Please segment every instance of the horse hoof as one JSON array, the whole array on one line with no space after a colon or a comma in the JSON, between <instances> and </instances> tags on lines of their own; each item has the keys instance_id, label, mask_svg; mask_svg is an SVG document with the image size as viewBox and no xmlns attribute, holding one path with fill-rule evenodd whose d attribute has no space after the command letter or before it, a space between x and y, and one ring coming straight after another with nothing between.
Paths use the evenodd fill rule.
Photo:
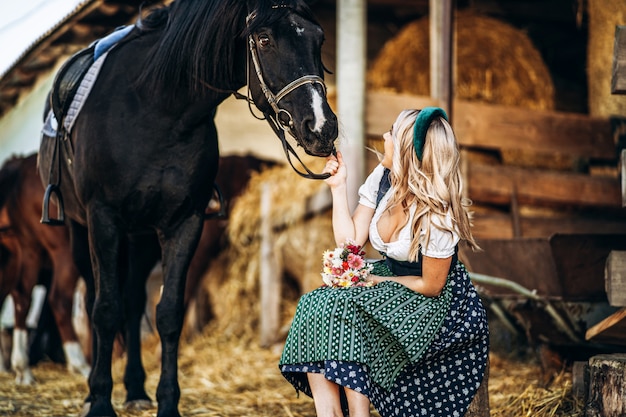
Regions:
<instances>
[{"instance_id":1,"label":"horse hoof","mask_svg":"<svg viewBox=\"0 0 626 417\"><path fill-rule=\"evenodd\" d=\"M68 365L68 372L73 373L81 375L86 378L88 378L91 371L91 367L89 365L83 364L85 365Z\"/></svg>"},{"instance_id":2,"label":"horse hoof","mask_svg":"<svg viewBox=\"0 0 626 417\"><path fill-rule=\"evenodd\" d=\"M79 417L116 417L117 415L113 409L111 405L107 406L99 407L101 411L98 411L97 407L92 409L92 402L85 402L79 415Z\"/></svg>"},{"instance_id":3,"label":"horse hoof","mask_svg":"<svg viewBox=\"0 0 626 417\"><path fill-rule=\"evenodd\" d=\"M155 407L152 401L143 399L145 400L137 400L129 401L125 403L125 410L128 411L140 411L147 410Z\"/></svg>"},{"instance_id":4,"label":"horse hoof","mask_svg":"<svg viewBox=\"0 0 626 417\"><path fill-rule=\"evenodd\" d=\"M83 406L79 415L79 417L85 417L87 416L89 412L91 407L91 403L89 402L85 402L83 405Z\"/></svg>"},{"instance_id":5,"label":"horse hoof","mask_svg":"<svg viewBox=\"0 0 626 417\"><path fill-rule=\"evenodd\" d=\"M18 385L26 386L35 384L35 379L30 370L25 370L27 371L18 372L16 375L15 383Z\"/></svg>"}]
</instances>

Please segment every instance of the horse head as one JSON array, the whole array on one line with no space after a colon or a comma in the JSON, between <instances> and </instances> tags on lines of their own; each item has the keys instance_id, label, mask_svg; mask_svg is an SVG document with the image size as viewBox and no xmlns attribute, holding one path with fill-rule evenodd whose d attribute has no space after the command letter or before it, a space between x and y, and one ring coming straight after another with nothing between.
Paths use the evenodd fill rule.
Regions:
<instances>
[{"instance_id":1,"label":"horse head","mask_svg":"<svg viewBox=\"0 0 626 417\"><path fill-rule=\"evenodd\" d=\"M321 58L321 50L325 35L320 25L316 22L306 4L299 1L262 4L248 1L248 5L250 12L247 17L247 40L249 49L248 86L256 107L263 112L274 129L280 136L281 130L290 133L309 155L325 157L333 152L335 148L334 142L338 134L338 124L336 116L328 104L324 79L324 69Z\"/></svg>"}]
</instances>

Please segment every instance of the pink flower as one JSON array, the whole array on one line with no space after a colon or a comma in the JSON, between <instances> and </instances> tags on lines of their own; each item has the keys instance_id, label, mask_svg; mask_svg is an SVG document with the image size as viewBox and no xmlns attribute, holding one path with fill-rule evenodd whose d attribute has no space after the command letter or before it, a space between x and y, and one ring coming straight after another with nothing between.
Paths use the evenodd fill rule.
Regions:
<instances>
[{"instance_id":1,"label":"pink flower","mask_svg":"<svg viewBox=\"0 0 626 417\"><path fill-rule=\"evenodd\" d=\"M360 270L364 265L365 263L362 257L358 255L352 253L348 255L347 259L347 263L349 267L356 270Z\"/></svg>"}]
</instances>

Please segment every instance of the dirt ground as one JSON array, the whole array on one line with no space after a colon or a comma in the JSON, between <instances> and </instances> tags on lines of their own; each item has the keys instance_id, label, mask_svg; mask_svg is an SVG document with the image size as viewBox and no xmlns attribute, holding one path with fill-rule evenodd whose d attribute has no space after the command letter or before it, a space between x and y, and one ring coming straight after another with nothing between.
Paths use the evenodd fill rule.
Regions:
<instances>
[{"instance_id":1,"label":"dirt ground","mask_svg":"<svg viewBox=\"0 0 626 417\"><path fill-rule=\"evenodd\" d=\"M294 390L282 377L277 367L281 346L270 349L262 349L252 338L228 340L217 334L211 335L208 330L192 341L181 345L179 365L179 381L182 393L179 409L183 416L214 417L315 417L313 401L304 395L297 396ZM561 371L547 388L541 386L542 376L540 367L534 358L507 358L492 352L489 382L491 417L546 416L582 416L582 406L571 397L571 373ZM80 376L68 374L63 365L49 362L39 363L33 370L38 384L31 386L16 386L10 373L0 374L0 416L79 416L87 390L86 381ZM125 394L122 381L124 361L122 357L114 362L113 372L114 380L113 403L119 417L147 417L156 415L156 403L147 410L125 410L124 405ZM159 360L155 341L147 341L143 354L148 376L146 382L147 392L154 397L159 375ZM374 411L373 417L379 417Z\"/></svg>"}]
</instances>

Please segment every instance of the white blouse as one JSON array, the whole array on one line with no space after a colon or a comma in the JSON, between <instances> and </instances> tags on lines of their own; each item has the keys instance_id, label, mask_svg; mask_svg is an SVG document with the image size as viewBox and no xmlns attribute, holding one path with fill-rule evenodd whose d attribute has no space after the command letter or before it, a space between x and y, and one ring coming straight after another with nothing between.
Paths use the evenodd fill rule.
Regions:
<instances>
[{"instance_id":1,"label":"white blouse","mask_svg":"<svg viewBox=\"0 0 626 417\"><path fill-rule=\"evenodd\" d=\"M411 226L416 208L414 203L409 209L410 218L406 225L400 230L397 240L389 242L384 242L378 231L377 223L383 213L392 194L392 188L383 196L377 208L376 201L379 185L385 169L380 163L368 177L365 182L359 189L359 203L367 207L376 209L373 217L369 229L369 239L372 246L375 250L383 252L389 257L399 261L407 261L411 244L412 237ZM447 258L453 255L459 239L458 232L443 231L431 224L430 229L430 239L428 245L422 245L420 250L422 255L435 258ZM444 223L446 228L451 229L453 224L451 214L449 210L445 217L433 216L431 221L440 226ZM422 230L420 234L420 239L425 239L426 231Z\"/></svg>"}]
</instances>

